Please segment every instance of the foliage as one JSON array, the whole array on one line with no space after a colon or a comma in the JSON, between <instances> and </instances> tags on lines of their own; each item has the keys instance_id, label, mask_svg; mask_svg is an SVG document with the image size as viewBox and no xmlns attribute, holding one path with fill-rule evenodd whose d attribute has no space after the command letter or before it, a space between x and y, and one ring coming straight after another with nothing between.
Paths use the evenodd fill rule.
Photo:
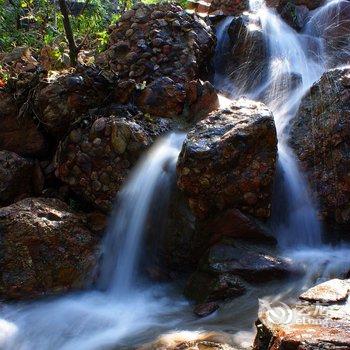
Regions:
<instances>
[{"instance_id":1,"label":"foliage","mask_svg":"<svg viewBox=\"0 0 350 350\"><path fill-rule=\"evenodd\" d=\"M35 50L39 53L44 46L49 46L51 49L52 59L61 60L64 52L67 52L67 45L62 16L56 0L0 0L0 51L10 51L17 46L28 46ZM71 0L67 1L71 14L71 24L75 39L78 45L81 45L83 49L100 52L105 49L108 39L108 27L119 19L122 12L132 7L137 0ZM147 3L155 3L163 0L141 0ZM179 0L179 3L185 6L187 0Z\"/></svg>"}]
</instances>

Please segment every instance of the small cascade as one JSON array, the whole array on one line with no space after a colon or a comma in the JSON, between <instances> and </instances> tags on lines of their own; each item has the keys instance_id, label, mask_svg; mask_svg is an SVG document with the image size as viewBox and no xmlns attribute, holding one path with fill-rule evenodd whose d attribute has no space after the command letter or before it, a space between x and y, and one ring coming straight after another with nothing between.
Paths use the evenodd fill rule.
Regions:
<instances>
[{"instance_id":1,"label":"small cascade","mask_svg":"<svg viewBox=\"0 0 350 350\"><path fill-rule=\"evenodd\" d=\"M315 81L319 79L325 69L325 65L322 59L324 50L323 43L319 38L308 33L300 34L287 25L273 9L268 8L263 0L250 0L250 6L253 13L248 16L253 22L259 22L268 54L268 68L265 79L259 86L243 91L239 90L238 96L236 88L241 82L231 82L231 94L235 97L246 96L252 99L264 101L274 114L279 143L278 170L277 179L280 186L276 186L273 215L273 224L280 246L286 248L301 246L318 246L321 242L322 231L315 206L310 197L307 184L298 167L297 162L288 144L290 122L297 111L302 98ZM217 30L219 41L217 52L217 56L221 56L221 51L227 44L228 36L226 32L230 24L230 19L225 19L219 26ZM219 80L220 76L216 76L216 87L227 90L227 79ZM240 77L240 81L251 80L251 77ZM215 63L221 62L217 57ZM248 56L247 60L255 59Z\"/></svg>"},{"instance_id":2,"label":"small cascade","mask_svg":"<svg viewBox=\"0 0 350 350\"><path fill-rule=\"evenodd\" d=\"M148 152L146 156L133 171L126 184L120 192L118 196L115 212L112 216L111 222L103 246L103 254L104 258L101 269L100 285L117 297L128 295L134 286L143 246L144 235L147 227L147 221L152 205L156 200L160 209L157 213L158 216L166 215L176 163L185 135L173 133L160 141Z\"/></svg>"}]
</instances>

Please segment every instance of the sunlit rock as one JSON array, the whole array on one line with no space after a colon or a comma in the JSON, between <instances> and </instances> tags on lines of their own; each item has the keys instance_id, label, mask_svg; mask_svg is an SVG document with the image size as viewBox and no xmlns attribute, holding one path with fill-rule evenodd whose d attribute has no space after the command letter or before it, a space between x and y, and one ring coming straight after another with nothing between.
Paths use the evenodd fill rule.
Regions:
<instances>
[{"instance_id":1,"label":"sunlit rock","mask_svg":"<svg viewBox=\"0 0 350 350\"><path fill-rule=\"evenodd\" d=\"M257 333L254 344L254 350L279 350L286 349L295 350L308 349L312 350L321 349L342 350L350 348L350 315L348 305L343 302L336 304L328 305L303 302L290 306L284 303L268 304L260 311L258 320L256 323L257 329ZM318 290L322 293L322 284L313 288ZM331 280L328 285L330 289ZM314 293L309 291L305 293Z\"/></svg>"},{"instance_id":2,"label":"sunlit rock","mask_svg":"<svg viewBox=\"0 0 350 350\"><path fill-rule=\"evenodd\" d=\"M213 113L207 118L197 124L188 134L178 161L178 185L188 199L189 206L196 217L200 219L206 219L214 216L223 210L236 208L245 213L250 214L258 218L267 219L270 215L272 188L277 151L277 143L276 132L272 114L262 103L242 99L232 103L230 107Z\"/></svg>"},{"instance_id":3,"label":"sunlit rock","mask_svg":"<svg viewBox=\"0 0 350 350\"><path fill-rule=\"evenodd\" d=\"M3 299L18 299L31 298L45 295L65 292L74 289L79 289L85 286L91 279L94 268L97 262L97 237L89 230L85 216L75 213L64 203L56 199L30 198L0 209L0 221L1 235L0 244L2 255L0 263L1 272L0 287L0 294Z\"/></svg>"},{"instance_id":4,"label":"sunlit rock","mask_svg":"<svg viewBox=\"0 0 350 350\"><path fill-rule=\"evenodd\" d=\"M350 184L349 177L350 161L349 157L350 151L349 145L350 131L349 115L350 97L350 68L345 68L327 71L302 100L299 111L292 125L291 132L291 143L301 162L301 166L308 176L311 188L318 202L321 214L327 223L333 224L350 225Z\"/></svg>"},{"instance_id":5,"label":"sunlit rock","mask_svg":"<svg viewBox=\"0 0 350 350\"><path fill-rule=\"evenodd\" d=\"M346 300L349 294L350 290L350 280L333 279L326 282L320 284L312 288L300 295L300 300L305 300L310 302L329 303L334 303L344 301Z\"/></svg>"}]
</instances>

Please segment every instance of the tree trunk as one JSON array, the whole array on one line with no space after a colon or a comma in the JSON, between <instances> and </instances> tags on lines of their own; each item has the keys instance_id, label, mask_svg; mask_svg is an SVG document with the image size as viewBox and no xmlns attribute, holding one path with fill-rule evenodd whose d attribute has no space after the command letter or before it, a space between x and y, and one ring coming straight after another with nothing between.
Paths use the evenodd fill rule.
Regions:
<instances>
[{"instance_id":1,"label":"tree trunk","mask_svg":"<svg viewBox=\"0 0 350 350\"><path fill-rule=\"evenodd\" d=\"M70 62L72 66L76 66L77 62L77 58L79 50L75 42L73 33L70 21L67 5L65 0L58 0L60 8L63 18L63 22L67 40L68 41L69 49Z\"/></svg>"}]
</instances>

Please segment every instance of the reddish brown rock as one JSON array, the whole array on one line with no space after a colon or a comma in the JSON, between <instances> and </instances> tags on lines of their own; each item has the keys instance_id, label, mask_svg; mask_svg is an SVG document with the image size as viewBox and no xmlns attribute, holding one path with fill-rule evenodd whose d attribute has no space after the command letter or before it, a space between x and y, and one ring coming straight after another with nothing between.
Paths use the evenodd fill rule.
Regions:
<instances>
[{"instance_id":1,"label":"reddish brown rock","mask_svg":"<svg viewBox=\"0 0 350 350\"><path fill-rule=\"evenodd\" d=\"M0 149L14 152L22 156L35 156L45 154L46 150L46 142L42 134L38 129L36 124L33 119L19 116L19 107L16 102L11 93L0 90Z\"/></svg>"},{"instance_id":2,"label":"reddish brown rock","mask_svg":"<svg viewBox=\"0 0 350 350\"><path fill-rule=\"evenodd\" d=\"M291 134L291 144L301 162L302 167L309 179L311 188L319 204L321 214L326 221L332 225L350 225L350 180L349 176L350 166L350 68L330 70L326 72L303 99L300 108L292 125ZM346 229L343 234L348 234Z\"/></svg>"},{"instance_id":3,"label":"reddish brown rock","mask_svg":"<svg viewBox=\"0 0 350 350\"><path fill-rule=\"evenodd\" d=\"M106 78L100 69L81 67L70 73L64 72L57 75L43 78L37 86L33 97L34 101L34 114L45 130L58 139L64 135L72 124L91 108L95 108L108 102L111 92L111 82Z\"/></svg>"},{"instance_id":4,"label":"reddish brown rock","mask_svg":"<svg viewBox=\"0 0 350 350\"><path fill-rule=\"evenodd\" d=\"M274 175L277 150L277 143L276 132L272 114L263 104L243 99L232 103L230 107L214 112L207 118L197 124L188 134L179 157L177 169L178 177L177 184L188 199L189 206L196 217L201 220L213 217L225 210L236 208L242 212L264 220L270 216L272 187Z\"/></svg>"},{"instance_id":5,"label":"reddish brown rock","mask_svg":"<svg viewBox=\"0 0 350 350\"><path fill-rule=\"evenodd\" d=\"M180 7L173 4L144 5L140 3L131 10L123 14L120 21L116 24L111 33L108 50L98 59L98 63L115 72L123 79L133 78L140 83L146 82L147 84L161 77L169 77L175 82L187 82L201 77L207 70L208 63L214 51L215 37L209 26L196 17L190 15Z\"/></svg>"},{"instance_id":6,"label":"reddish brown rock","mask_svg":"<svg viewBox=\"0 0 350 350\"><path fill-rule=\"evenodd\" d=\"M339 350L350 349L350 316L348 304L337 304L327 305L313 304L304 302L289 306L285 304L269 305L269 308L260 312L258 321L256 323L257 329L257 333L254 344L254 350L281 350L285 349L294 350L316 350L320 349Z\"/></svg>"},{"instance_id":7,"label":"reddish brown rock","mask_svg":"<svg viewBox=\"0 0 350 350\"><path fill-rule=\"evenodd\" d=\"M213 219L206 222L201 225L201 230L209 233L211 237L211 241L213 242L217 241L226 236L226 237L239 238L249 240L269 242L273 243L275 240L271 236L271 232L264 224L253 218L245 215L237 209L230 209L219 215Z\"/></svg>"},{"instance_id":8,"label":"reddish brown rock","mask_svg":"<svg viewBox=\"0 0 350 350\"><path fill-rule=\"evenodd\" d=\"M246 286L240 277L227 274L219 274L221 275L200 271L198 271L189 278L184 292L185 296L197 302L201 303L214 302L214 301L230 299L243 295L246 291Z\"/></svg>"},{"instance_id":9,"label":"reddish brown rock","mask_svg":"<svg viewBox=\"0 0 350 350\"><path fill-rule=\"evenodd\" d=\"M213 313L219 308L219 304L215 302L210 302L208 303L200 304L195 307L194 310L195 315L196 315L199 317L204 317L208 316Z\"/></svg>"},{"instance_id":10,"label":"reddish brown rock","mask_svg":"<svg viewBox=\"0 0 350 350\"><path fill-rule=\"evenodd\" d=\"M12 152L4 151L0 151L0 205L4 206L14 202L14 201L36 194L40 194L43 187L42 180L40 174L40 168L31 161L25 159Z\"/></svg>"},{"instance_id":11,"label":"reddish brown rock","mask_svg":"<svg viewBox=\"0 0 350 350\"><path fill-rule=\"evenodd\" d=\"M283 279L296 273L296 269L289 260L277 257L270 247L262 244L253 244L240 240L226 239L211 247L206 254L202 256L197 271L192 274L187 284L184 294L200 303L237 297L243 294L249 288L248 283L261 283L273 280Z\"/></svg>"},{"instance_id":12,"label":"reddish brown rock","mask_svg":"<svg viewBox=\"0 0 350 350\"><path fill-rule=\"evenodd\" d=\"M329 303L334 303L344 301L348 298L349 293L350 289L350 280L333 279L326 282L319 284L300 295L300 299L305 300L310 302Z\"/></svg>"},{"instance_id":13,"label":"reddish brown rock","mask_svg":"<svg viewBox=\"0 0 350 350\"><path fill-rule=\"evenodd\" d=\"M0 262L1 267L0 294L3 299L22 299L63 292L84 287L91 277L98 258L97 239L88 228L86 218L82 215L72 212L66 204L56 199L29 198L0 209L0 223L1 233L0 246L2 254Z\"/></svg>"},{"instance_id":14,"label":"reddish brown rock","mask_svg":"<svg viewBox=\"0 0 350 350\"><path fill-rule=\"evenodd\" d=\"M95 111L72 130L68 136L61 142L56 155L56 176L69 185L70 188L88 202L105 211L110 211L117 193L132 167L147 148L151 146L156 137L169 130L169 123L162 119L148 119L135 108L113 106L104 110Z\"/></svg>"},{"instance_id":15,"label":"reddish brown rock","mask_svg":"<svg viewBox=\"0 0 350 350\"><path fill-rule=\"evenodd\" d=\"M125 13L113 29L111 35L108 49L99 57L98 61L103 67L116 73L120 79L115 95L119 104L130 100L137 105L140 110L154 117L161 117L172 118L180 116L189 118L191 120L205 116L219 106L218 97L214 88L209 82L202 83L199 79L207 78L211 57L214 51L215 37L209 26L195 16L191 16L179 7L173 4L164 4L150 5L138 4L135 8Z\"/></svg>"}]
</instances>

